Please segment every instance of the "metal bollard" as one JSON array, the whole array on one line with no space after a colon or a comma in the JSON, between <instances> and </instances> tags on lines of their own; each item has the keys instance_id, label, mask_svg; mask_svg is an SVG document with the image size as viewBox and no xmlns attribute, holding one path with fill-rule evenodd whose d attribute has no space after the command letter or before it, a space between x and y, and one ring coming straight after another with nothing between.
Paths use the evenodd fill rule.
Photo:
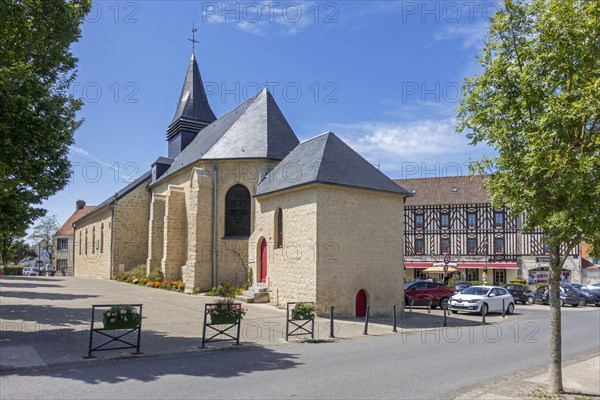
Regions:
<instances>
[{"instance_id":1,"label":"metal bollard","mask_svg":"<svg viewBox=\"0 0 600 400\"><path fill-rule=\"evenodd\" d=\"M447 327L447 314L448 306L446 303L443 307L443 316L444 314L443 321L443 327Z\"/></svg>"},{"instance_id":2,"label":"metal bollard","mask_svg":"<svg viewBox=\"0 0 600 400\"><path fill-rule=\"evenodd\" d=\"M411 299L410 304L410 311L412 314L414 302L414 299Z\"/></svg>"},{"instance_id":3,"label":"metal bollard","mask_svg":"<svg viewBox=\"0 0 600 400\"><path fill-rule=\"evenodd\" d=\"M396 305L393 305L393 332L397 332L397 318L396 309Z\"/></svg>"},{"instance_id":4,"label":"metal bollard","mask_svg":"<svg viewBox=\"0 0 600 400\"><path fill-rule=\"evenodd\" d=\"M428 314L431 314L431 307L432 303L431 299L428 299L427 306Z\"/></svg>"},{"instance_id":5,"label":"metal bollard","mask_svg":"<svg viewBox=\"0 0 600 400\"><path fill-rule=\"evenodd\" d=\"M329 337L331 338L335 338L334 333L334 308L333 304L330 308L330 332Z\"/></svg>"},{"instance_id":6,"label":"metal bollard","mask_svg":"<svg viewBox=\"0 0 600 400\"><path fill-rule=\"evenodd\" d=\"M505 318L505 299L503 299L502 302L502 318Z\"/></svg>"},{"instance_id":7,"label":"metal bollard","mask_svg":"<svg viewBox=\"0 0 600 400\"><path fill-rule=\"evenodd\" d=\"M369 316L369 312L370 306L368 305L367 304L366 309L365 322L363 335L368 335L368 328Z\"/></svg>"},{"instance_id":8,"label":"metal bollard","mask_svg":"<svg viewBox=\"0 0 600 400\"><path fill-rule=\"evenodd\" d=\"M486 318L485 318L487 313L486 308L483 307L483 304L482 307L482 324L486 324Z\"/></svg>"}]
</instances>

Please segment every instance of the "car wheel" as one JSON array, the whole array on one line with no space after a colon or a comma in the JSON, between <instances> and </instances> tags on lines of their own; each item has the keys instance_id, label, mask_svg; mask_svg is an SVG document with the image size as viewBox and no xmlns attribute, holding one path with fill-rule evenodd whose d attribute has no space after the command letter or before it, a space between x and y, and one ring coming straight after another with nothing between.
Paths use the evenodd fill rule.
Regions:
<instances>
[{"instance_id":1,"label":"car wheel","mask_svg":"<svg viewBox=\"0 0 600 400\"><path fill-rule=\"evenodd\" d=\"M484 303L481 308L481 315L488 314L488 312L489 308L487 304Z\"/></svg>"},{"instance_id":2,"label":"car wheel","mask_svg":"<svg viewBox=\"0 0 600 400\"><path fill-rule=\"evenodd\" d=\"M448 298L442 298L440 301L440 306L442 309L446 309L448 306Z\"/></svg>"},{"instance_id":3,"label":"car wheel","mask_svg":"<svg viewBox=\"0 0 600 400\"><path fill-rule=\"evenodd\" d=\"M523 306L524 305L525 305L529 302L527 301L523 301L521 302Z\"/></svg>"},{"instance_id":4,"label":"car wheel","mask_svg":"<svg viewBox=\"0 0 600 400\"><path fill-rule=\"evenodd\" d=\"M572 307L577 307L581 304L572 304Z\"/></svg>"},{"instance_id":5,"label":"car wheel","mask_svg":"<svg viewBox=\"0 0 600 400\"><path fill-rule=\"evenodd\" d=\"M587 303L586 299L582 298L581 297L579 305L582 306L586 306L587 304Z\"/></svg>"},{"instance_id":6,"label":"car wheel","mask_svg":"<svg viewBox=\"0 0 600 400\"><path fill-rule=\"evenodd\" d=\"M534 297L530 296L528 296L527 299L527 303L531 304L535 304L535 300Z\"/></svg>"},{"instance_id":7,"label":"car wheel","mask_svg":"<svg viewBox=\"0 0 600 400\"><path fill-rule=\"evenodd\" d=\"M515 312L514 311L515 307L513 303L510 303L507 308L506 313L506 314L511 315Z\"/></svg>"},{"instance_id":8,"label":"car wheel","mask_svg":"<svg viewBox=\"0 0 600 400\"><path fill-rule=\"evenodd\" d=\"M457 314L458 312L459 311L453 310L451 310L452 314ZM600 304L596 305L600 307Z\"/></svg>"},{"instance_id":9,"label":"car wheel","mask_svg":"<svg viewBox=\"0 0 600 400\"><path fill-rule=\"evenodd\" d=\"M564 305L564 300L561 299L560 302L560 307L563 307Z\"/></svg>"}]
</instances>

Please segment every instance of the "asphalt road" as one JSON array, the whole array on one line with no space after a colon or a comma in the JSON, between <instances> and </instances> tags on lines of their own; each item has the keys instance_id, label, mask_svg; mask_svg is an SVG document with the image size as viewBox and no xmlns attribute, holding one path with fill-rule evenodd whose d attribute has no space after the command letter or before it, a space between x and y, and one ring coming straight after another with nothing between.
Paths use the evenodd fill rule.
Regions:
<instances>
[{"instance_id":1,"label":"asphalt road","mask_svg":"<svg viewBox=\"0 0 600 400\"><path fill-rule=\"evenodd\" d=\"M1 399L24 398L65 399L138 398L388 398L423 399L442 398L467 386L483 383L518 371L543 366L548 360L548 308L541 306L518 308L522 314L518 320L483 326L469 326L444 330L418 330L393 336L369 337L332 343L298 344L269 347L249 346L209 353L190 353L170 357L105 361L100 363L50 367L37 370L15 372L0 377L0 395ZM600 308L563 308L563 353L565 359L583 353L598 354L600 346Z\"/></svg>"}]
</instances>

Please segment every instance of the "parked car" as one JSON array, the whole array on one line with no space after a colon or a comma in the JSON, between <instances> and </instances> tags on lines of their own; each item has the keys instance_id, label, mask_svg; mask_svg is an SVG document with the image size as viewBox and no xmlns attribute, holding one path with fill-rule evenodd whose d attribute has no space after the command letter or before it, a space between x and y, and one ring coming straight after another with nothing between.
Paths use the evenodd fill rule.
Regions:
<instances>
[{"instance_id":1,"label":"parked car","mask_svg":"<svg viewBox=\"0 0 600 400\"><path fill-rule=\"evenodd\" d=\"M463 290L473 285L471 284L473 283L466 281L457 281L454 286L455 291L455 295L456 294L460 293Z\"/></svg>"},{"instance_id":2,"label":"parked car","mask_svg":"<svg viewBox=\"0 0 600 400\"><path fill-rule=\"evenodd\" d=\"M24 267L22 271L22 275L25 276L39 276L39 272L33 267Z\"/></svg>"},{"instance_id":3,"label":"parked car","mask_svg":"<svg viewBox=\"0 0 600 400\"><path fill-rule=\"evenodd\" d=\"M513 314L515 307L515 303L513 297L506 289L495 286L472 286L463 290L462 292L451 297L449 301L449 308L453 314L460 311L481 313L496 312L502 312L504 304L506 314Z\"/></svg>"},{"instance_id":4,"label":"parked car","mask_svg":"<svg viewBox=\"0 0 600 400\"><path fill-rule=\"evenodd\" d=\"M449 288L442 283L427 281L417 281L413 282L409 282L404 285L405 293L405 305L409 305L414 301L413 305L425 305L431 300L431 307L434 308L438 306L443 306L447 304L449 298L454 295L455 292L453 288Z\"/></svg>"},{"instance_id":5,"label":"parked car","mask_svg":"<svg viewBox=\"0 0 600 400\"><path fill-rule=\"evenodd\" d=\"M560 284L560 303L561 307L567 304L575 307L579 306L581 299L575 290L567 284ZM550 300L549 295L549 285L544 285L539 288L535 291L533 291L528 294L528 303L532 304L537 303L545 304L549 304Z\"/></svg>"},{"instance_id":6,"label":"parked car","mask_svg":"<svg viewBox=\"0 0 600 400\"><path fill-rule=\"evenodd\" d=\"M503 287L504 288L512 295L515 301L516 302L520 302L524 305L528 304L527 303L527 293L522 285L516 284L512 284L508 283L510 284L504 284Z\"/></svg>"},{"instance_id":7,"label":"parked car","mask_svg":"<svg viewBox=\"0 0 600 400\"><path fill-rule=\"evenodd\" d=\"M596 282L598 283L594 283L587 285L587 288L591 290L600 290L600 282Z\"/></svg>"},{"instance_id":8,"label":"parked car","mask_svg":"<svg viewBox=\"0 0 600 400\"><path fill-rule=\"evenodd\" d=\"M600 290L589 290L586 286L581 285L583 286L575 289L578 293L580 295L581 299L580 305L584 306L587 305L594 305L600 307Z\"/></svg>"},{"instance_id":9,"label":"parked car","mask_svg":"<svg viewBox=\"0 0 600 400\"><path fill-rule=\"evenodd\" d=\"M39 272L41 276L45 276L43 275L49 276L53 276L56 274L56 270L51 266L47 264L46 266L42 266L39 268Z\"/></svg>"}]
</instances>

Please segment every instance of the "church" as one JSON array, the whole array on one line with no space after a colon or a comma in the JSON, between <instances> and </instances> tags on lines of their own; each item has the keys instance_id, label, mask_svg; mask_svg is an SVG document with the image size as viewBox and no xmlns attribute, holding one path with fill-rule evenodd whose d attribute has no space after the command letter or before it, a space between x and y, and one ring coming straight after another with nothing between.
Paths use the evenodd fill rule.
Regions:
<instances>
[{"instance_id":1,"label":"church","mask_svg":"<svg viewBox=\"0 0 600 400\"><path fill-rule=\"evenodd\" d=\"M368 303L373 315L390 314L392 304L401 304L403 283L404 201L410 194L353 150L332 132L327 132L301 143L267 88L218 119L210 107L196 58L192 54L174 117L167 129L168 154L157 158L150 170L74 222L74 276L110 278L143 263L149 270L160 266L167 280L183 280L187 293L207 290L221 283L242 285L251 270L253 285L247 296L260 295L276 306L285 306L286 302L314 301L321 314L333 304L338 315L363 316Z\"/></svg>"}]
</instances>

